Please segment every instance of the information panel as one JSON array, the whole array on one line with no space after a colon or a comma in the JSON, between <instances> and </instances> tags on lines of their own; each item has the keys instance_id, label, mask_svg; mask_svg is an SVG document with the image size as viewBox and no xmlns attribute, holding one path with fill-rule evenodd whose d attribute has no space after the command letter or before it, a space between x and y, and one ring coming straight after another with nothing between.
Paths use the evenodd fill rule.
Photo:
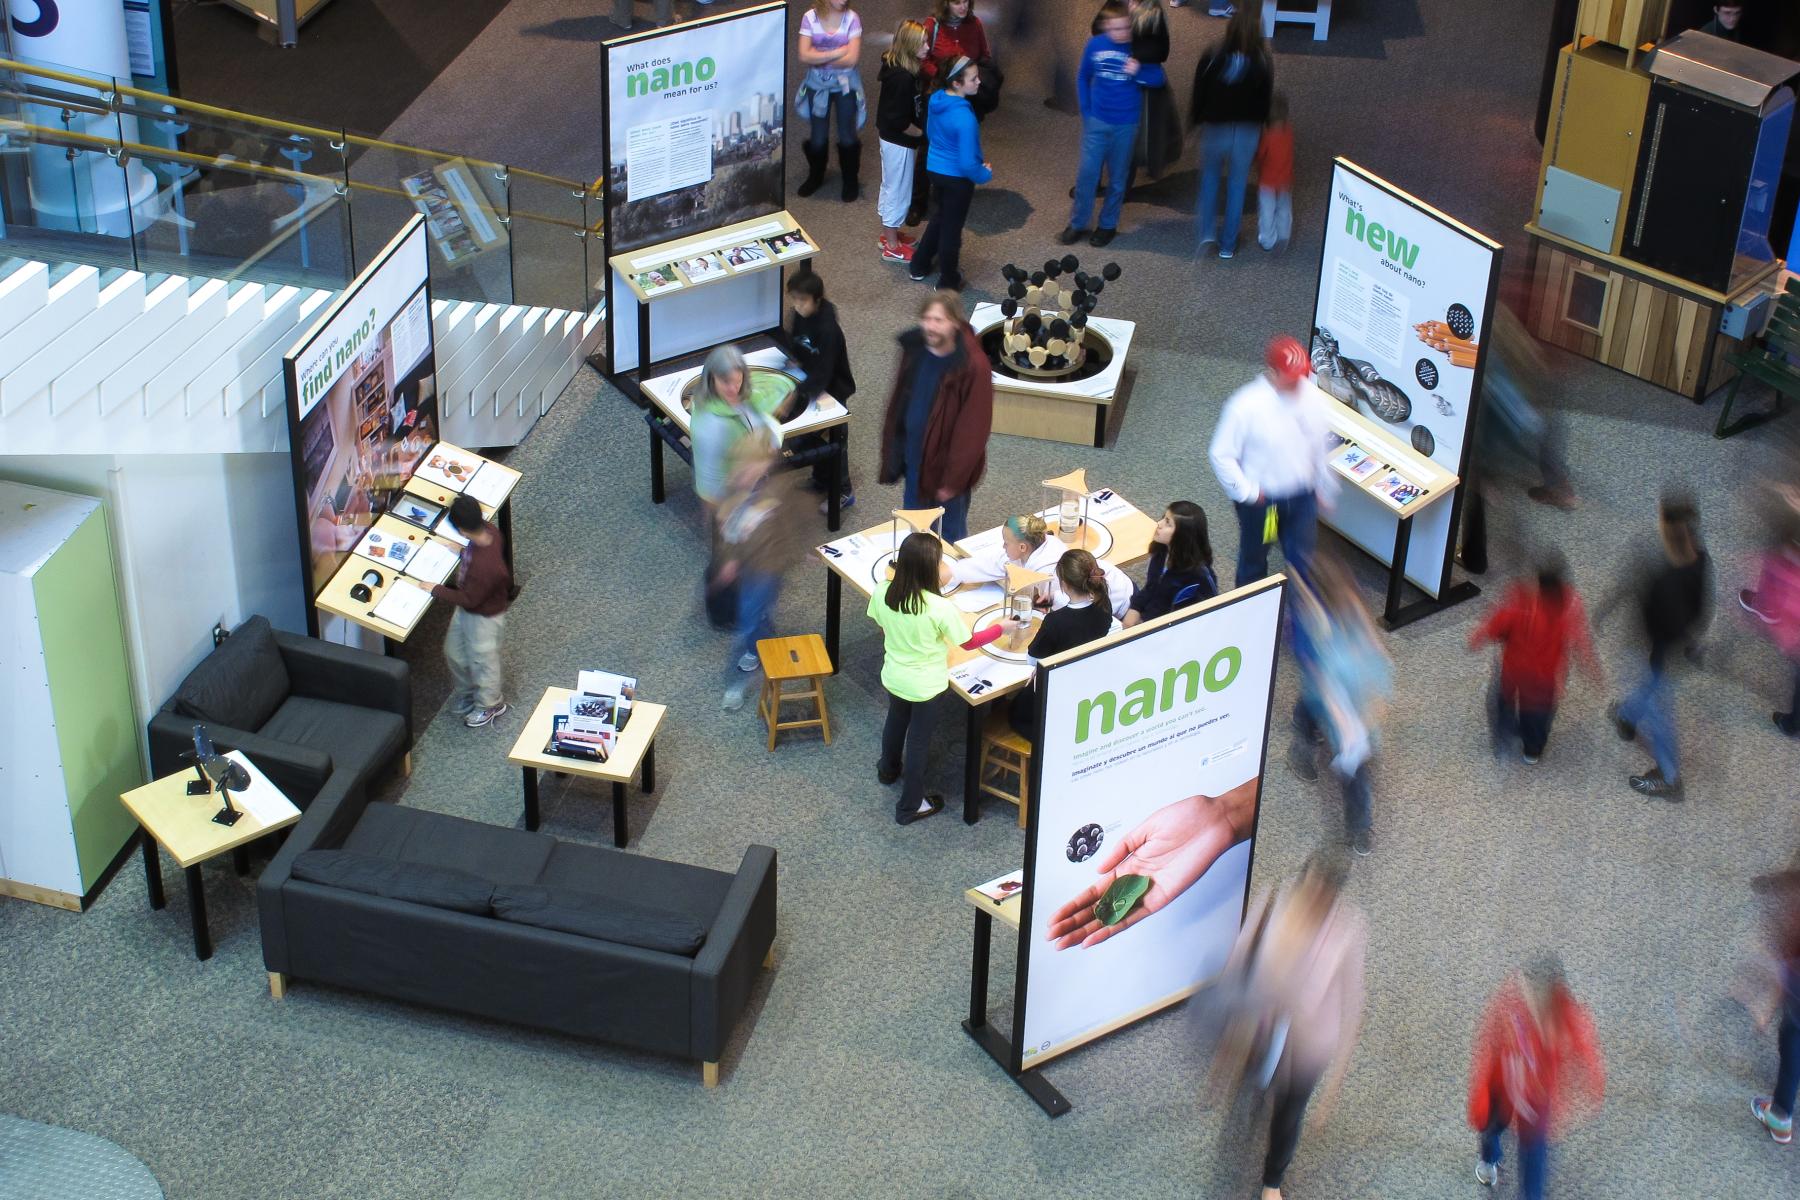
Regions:
<instances>
[{"instance_id":1,"label":"information panel","mask_svg":"<svg viewBox=\"0 0 1800 1200\"><path fill-rule=\"evenodd\" d=\"M1478 401L1481 365L1499 271L1500 245L1340 157L1334 164L1313 324L1311 356L1319 387L1341 402L1373 418L1434 462L1465 478ZM1463 493L1460 487L1451 505L1433 505L1416 518L1405 570L1407 578L1435 598L1446 588ZM1340 491L1339 505L1322 519L1383 563L1391 563L1396 517L1376 501L1353 491Z\"/></svg>"},{"instance_id":2,"label":"information panel","mask_svg":"<svg viewBox=\"0 0 1800 1200\"><path fill-rule=\"evenodd\" d=\"M784 117L786 105L787 13L785 4L775 3L607 42L605 52L607 133L606 226L608 256L781 210L784 206Z\"/></svg>"},{"instance_id":3,"label":"information panel","mask_svg":"<svg viewBox=\"0 0 1800 1200\"><path fill-rule=\"evenodd\" d=\"M308 609L342 562L402 488L417 462L440 438L428 282L428 240L425 219L416 215L284 358L290 435L303 556L308 574Z\"/></svg>"},{"instance_id":4,"label":"information panel","mask_svg":"<svg viewBox=\"0 0 1800 1200\"><path fill-rule=\"evenodd\" d=\"M1047 661L1038 674L1043 723L1035 744L1015 1020L1016 1070L1029 1068L1183 999L1223 967L1241 922L1247 896L1285 581L1277 575L1197 608L1181 610L1130 635Z\"/></svg>"}]
</instances>

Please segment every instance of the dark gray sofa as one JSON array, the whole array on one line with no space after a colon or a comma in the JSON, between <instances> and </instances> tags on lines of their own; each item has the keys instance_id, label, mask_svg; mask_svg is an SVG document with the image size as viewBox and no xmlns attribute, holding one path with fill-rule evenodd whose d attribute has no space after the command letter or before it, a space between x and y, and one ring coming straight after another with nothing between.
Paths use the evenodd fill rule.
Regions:
<instances>
[{"instance_id":1,"label":"dark gray sofa","mask_svg":"<svg viewBox=\"0 0 1800 1200\"><path fill-rule=\"evenodd\" d=\"M410 676L406 662L328 642L277 631L260 614L245 621L197 665L147 726L152 775L159 778L191 766L181 753L191 750L193 725L205 724L218 750L242 750L298 808L306 809L316 797L362 793L391 765L406 766L412 744Z\"/></svg>"},{"instance_id":2,"label":"dark gray sofa","mask_svg":"<svg viewBox=\"0 0 1800 1200\"><path fill-rule=\"evenodd\" d=\"M274 995L282 996L289 978L320 981L398 999L699 1060L708 1086L716 1082L718 1060L772 947L776 922L776 854L770 847L750 846L735 874L675 863L369 799L360 794L316 799L257 883L265 963ZM628 928L615 941L498 917L501 897L546 888L592 901L591 915L605 922L653 926L641 940ZM447 875L458 887L428 903L297 877L296 864L304 871L322 866L373 870L409 896ZM691 929L702 944L691 955L628 943L634 939L654 943L672 927ZM474 882L477 893L494 888L494 910L457 911Z\"/></svg>"}]
</instances>

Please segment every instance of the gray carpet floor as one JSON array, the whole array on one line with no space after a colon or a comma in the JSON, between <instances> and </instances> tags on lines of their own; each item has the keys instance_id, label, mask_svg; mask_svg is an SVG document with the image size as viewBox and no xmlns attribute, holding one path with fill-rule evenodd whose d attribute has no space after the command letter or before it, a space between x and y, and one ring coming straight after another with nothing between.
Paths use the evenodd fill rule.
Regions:
<instances>
[{"instance_id":1,"label":"gray carpet floor","mask_svg":"<svg viewBox=\"0 0 1800 1200\"><path fill-rule=\"evenodd\" d=\"M901 830L871 775L883 703L876 631L847 610L830 748L798 736L767 753L755 713L719 711L727 645L699 612L700 514L677 463L665 507L649 505L645 431L634 406L586 372L518 451L517 555L526 589L507 627L509 691L522 704L589 665L638 674L644 695L669 704L656 796L631 798L633 851L729 869L752 840L781 852L779 959L727 1053L722 1087L706 1092L693 1065L297 983L281 1004L267 997L249 881L208 869L217 957L194 962L176 873L167 913L148 911L136 863L81 917L17 902L0 905L0 1018L8 1032L3 1108L111 1138L150 1165L170 1197L851 1196L1251 1196L1262 1136L1204 1107L1179 1016L1152 1018L1051 1064L1075 1111L1049 1122L956 1027L966 1005L970 918L961 890L1019 864L1023 838L998 801L973 828L947 816ZM1637 662L1623 615L1598 631L1610 688L1575 685L1540 767L1492 760L1481 710L1489 665L1463 649L1483 600L1391 634L1400 688L1376 774L1375 855L1356 864L1351 893L1371 916L1368 1019L1340 1107L1304 1137L1286 1195L1439 1199L1472 1193L1473 1140L1462 1120L1469 1044L1483 1001L1507 968L1541 948L1556 948L1596 1017L1610 1072L1607 1106L1555 1153L1557 1197L1793 1195L1800 1162L1752 1125L1746 1099L1774 1074L1774 1049L1726 995L1755 930L1745 882L1800 847L1792 781L1797 748L1767 724L1790 687L1786 668L1725 603L1702 667L1681 679L1679 715L1690 783L1687 804L1644 803L1623 782L1645 759L1613 738L1602 708ZM1341 4L1328 45L1285 29L1277 39L1279 84L1292 95L1299 139L1296 240L1286 255L1192 262L1191 162L1128 209L1103 313L1138 320L1135 391L1107 451L996 436L972 516L978 529L1038 500L1037 480L1080 465L1148 508L1188 496L1231 524L1204 452L1221 400L1252 371L1271 330L1303 331L1311 309L1329 157L1345 153L1522 252L1538 149L1529 132L1549 2L1392 1ZM1757 542L1754 482L1790 470L1791 450L1778 427L1715 443L1706 409L1581 360L1554 358L1582 508L1568 515L1528 504L1517 481L1497 481L1490 588L1542 546L1560 546L1592 601L1651 534L1655 496L1670 481L1697 489L1723 596L1741 584ZM594 5L516 0L391 132L568 175L591 174L598 155ZM1041 103L1088 21L1086 6L1039 5L1033 42L1001 45L1010 67L1005 107L983 130L997 178L975 201L967 263L972 299L994 294L1003 262L1044 258L1066 218L1076 122ZM872 480L873 446L896 333L921 295L876 255L873 201L842 205L831 187L793 209L826 247L819 264L843 313L860 382L851 442L864 524L899 500ZM521 820L517 776L503 761L517 724L471 732L438 710L445 690L434 623L406 649L418 682L422 735L400 802L510 825ZM1258 881L1281 878L1340 827L1335 793L1287 774L1278 723L1255 857ZM546 785L544 828L560 837L605 842L609 823L603 790ZM823 570L809 565L789 578L778 616L782 631L822 631ZM1178 90L1219 23L1190 8L1173 14ZM934 782L953 791L960 778L960 730L944 729ZM995 953L994 1007L1010 1004L1011 949ZM871 30L891 29L897 4L858 4ZM1283 664L1275 706L1292 701L1292 672ZM1221 576L1231 571L1231 538L1218 537Z\"/></svg>"}]
</instances>

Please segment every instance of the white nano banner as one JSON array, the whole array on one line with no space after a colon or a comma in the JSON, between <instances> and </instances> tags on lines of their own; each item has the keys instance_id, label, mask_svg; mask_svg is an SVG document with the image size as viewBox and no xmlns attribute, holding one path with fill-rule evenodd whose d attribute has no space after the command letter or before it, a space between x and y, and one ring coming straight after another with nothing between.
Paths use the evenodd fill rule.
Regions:
<instances>
[{"instance_id":1,"label":"white nano banner","mask_svg":"<svg viewBox=\"0 0 1800 1200\"><path fill-rule=\"evenodd\" d=\"M1501 252L1497 243L1341 158L1334 163L1314 317L1311 356L1321 390L1385 425L1394 434L1443 467L1465 478L1483 353ZM1461 494L1450 504L1434 504L1415 519L1405 576L1435 598L1446 585ZM1336 508L1322 519L1383 563L1391 564L1397 516L1369 496L1341 488Z\"/></svg>"},{"instance_id":2,"label":"white nano banner","mask_svg":"<svg viewBox=\"0 0 1800 1200\"><path fill-rule=\"evenodd\" d=\"M1145 626L1144 632L1050 660L1039 673L1043 721L1032 762L1037 773L1031 795L1015 1027L1019 1069L1027 1069L1185 998L1224 966L1246 904L1285 580L1279 575Z\"/></svg>"}]
</instances>

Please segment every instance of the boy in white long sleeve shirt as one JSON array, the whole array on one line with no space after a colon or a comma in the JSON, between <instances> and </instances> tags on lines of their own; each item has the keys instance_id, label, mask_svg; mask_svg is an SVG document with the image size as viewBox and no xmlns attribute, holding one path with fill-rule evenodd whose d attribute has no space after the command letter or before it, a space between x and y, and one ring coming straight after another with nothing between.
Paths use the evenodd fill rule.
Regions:
<instances>
[{"instance_id":1,"label":"boy in white long sleeve shirt","mask_svg":"<svg viewBox=\"0 0 1800 1200\"><path fill-rule=\"evenodd\" d=\"M1268 508L1276 509L1280 545L1289 568L1303 578L1309 570L1316 538L1318 505L1329 504L1336 484L1327 466L1326 436L1329 428L1323 395L1309 385L1312 367L1299 341L1284 334L1270 341L1265 358L1267 371L1237 390L1225 403L1209 451L1214 473L1237 511L1240 535L1235 586L1241 587L1268 575L1268 553L1264 538Z\"/></svg>"}]
</instances>

